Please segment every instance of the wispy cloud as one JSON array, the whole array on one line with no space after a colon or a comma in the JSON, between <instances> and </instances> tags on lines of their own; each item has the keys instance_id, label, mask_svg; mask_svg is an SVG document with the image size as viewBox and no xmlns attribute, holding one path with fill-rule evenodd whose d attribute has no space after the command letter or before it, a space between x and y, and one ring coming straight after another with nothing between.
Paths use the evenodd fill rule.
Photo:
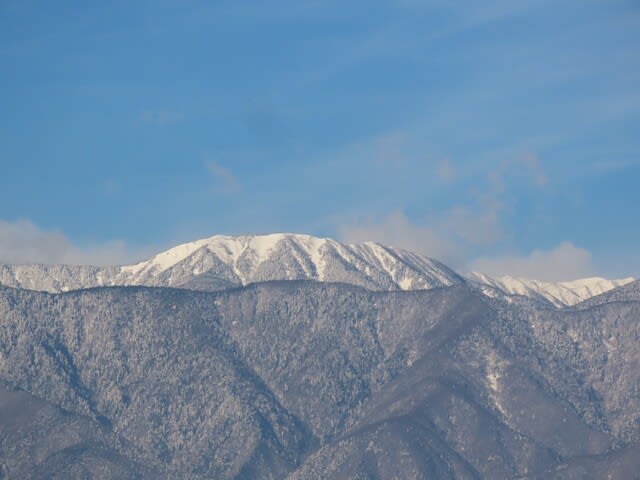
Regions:
<instances>
[{"instance_id":1,"label":"wispy cloud","mask_svg":"<svg viewBox=\"0 0 640 480\"><path fill-rule=\"evenodd\" d=\"M118 194L122 191L122 185L116 180L110 178L105 180L103 184L103 188L105 195L110 196L114 196Z\"/></svg>"},{"instance_id":2,"label":"wispy cloud","mask_svg":"<svg viewBox=\"0 0 640 480\"><path fill-rule=\"evenodd\" d=\"M452 254L453 245L447 241L443 234L431 226L412 223L402 212L394 212L379 221L372 221L349 225L345 224L338 227L338 233L341 240L348 242L354 242L375 241L383 244L390 245L409 250L424 253L432 257L440 259L446 259Z\"/></svg>"},{"instance_id":3,"label":"wispy cloud","mask_svg":"<svg viewBox=\"0 0 640 480\"><path fill-rule=\"evenodd\" d=\"M497 167L489 172L489 179L491 183L494 194L499 194L505 191L505 182L507 178L517 176L527 178L537 187L544 187L548 182L548 178L545 171L542 167L538 157L534 152L526 151L515 155L511 155L501 161Z\"/></svg>"},{"instance_id":4,"label":"wispy cloud","mask_svg":"<svg viewBox=\"0 0 640 480\"><path fill-rule=\"evenodd\" d=\"M374 241L422 253L447 263L456 268L465 269L469 260L469 253L478 245L492 245L504 237L504 232L495 210L474 210L470 207L454 207L443 212L435 217L419 220L411 220L403 211L395 211L381 218L373 218L339 223L337 230L340 240L350 242Z\"/></svg>"},{"instance_id":5,"label":"wispy cloud","mask_svg":"<svg viewBox=\"0 0 640 480\"><path fill-rule=\"evenodd\" d=\"M182 113L173 111L165 110L144 110L140 115L140 120L147 124L161 126L177 122L183 119L185 117Z\"/></svg>"},{"instance_id":6,"label":"wispy cloud","mask_svg":"<svg viewBox=\"0 0 640 480\"><path fill-rule=\"evenodd\" d=\"M373 161L380 166L389 166L394 167L409 163L409 158L405 150L407 146L407 136L405 132L398 131L381 135L373 140Z\"/></svg>"},{"instance_id":7,"label":"wispy cloud","mask_svg":"<svg viewBox=\"0 0 640 480\"><path fill-rule=\"evenodd\" d=\"M592 164L592 168L594 172L599 174L608 172L624 170L630 168L635 168L640 167L640 160L635 158L631 159L622 159L604 160L596 162Z\"/></svg>"},{"instance_id":8,"label":"wispy cloud","mask_svg":"<svg viewBox=\"0 0 640 480\"><path fill-rule=\"evenodd\" d=\"M493 169L489 169L481 176L477 171L473 179L471 191L465 196L459 196L456 203L435 213L409 218L402 209L395 209L386 215L351 219L340 218L337 228L340 238L347 241L361 241L372 240L417 251L451 264L457 268L466 270L479 252L487 247L503 244L510 238L509 225L505 224L505 212L513 210L521 185L515 181L520 178L537 189L543 188L547 184L548 179L539 159L533 152L526 151L519 154L499 154L504 160L497 161ZM451 160L447 158L436 170L437 178L445 182L451 182L457 175Z\"/></svg>"},{"instance_id":9,"label":"wispy cloud","mask_svg":"<svg viewBox=\"0 0 640 480\"><path fill-rule=\"evenodd\" d=\"M56 230L48 229L42 229L29 220L21 220L14 222L0 220L0 262L13 264L32 263L88 265L114 265L130 263L144 259L154 253L156 249L152 247L134 248L119 240L110 241L81 246L74 244L62 233Z\"/></svg>"},{"instance_id":10,"label":"wispy cloud","mask_svg":"<svg viewBox=\"0 0 640 480\"><path fill-rule=\"evenodd\" d=\"M585 249L566 241L549 250L543 250L537 249L526 255L507 255L489 258L485 257L477 259L470 264L470 270L476 271L496 276L508 275L516 277L530 278L547 281L565 281L592 276L596 274L591 253Z\"/></svg>"},{"instance_id":11,"label":"wispy cloud","mask_svg":"<svg viewBox=\"0 0 640 480\"><path fill-rule=\"evenodd\" d=\"M456 175L456 171L454 166L449 158L445 158L438 167L437 174L439 178L445 182L450 183L455 179Z\"/></svg>"},{"instance_id":12,"label":"wispy cloud","mask_svg":"<svg viewBox=\"0 0 640 480\"><path fill-rule=\"evenodd\" d=\"M502 237L501 228L493 218L474 218L470 212L462 210L451 211L438 222L412 222L401 212L395 212L380 220L340 226L338 232L340 239L347 242L374 241L422 253L445 262L461 271L476 271L495 276L509 275L546 281L567 281L596 275L596 269L590 252L569 242L563 242L549 250L536 249L529 253L520 255L514 254L489 257L485 255L474 259L470 254L470 244L481 242L492 243Z\"/></svg>"},{"instance_id":13,"label":"wispy cloud","mask_svg":"<svg viewBox=\"0 0 640 480\"><path fill-rule=\"evenodd\" d=\"M417 9L444 9L456 15L457 22L453 31L458 31L499 20L507 19L516 16L524 14L549 2L548 0L523 0L518 2L514 2L506 0L498 0L491 2L479 2L472 0L468 1L450 2L443 0L394 0L394 4L398 7L402 8Z\"/></svg>"},{"instance_id":14,"label":"wispy cloud","mask_svg":"<svg viewBox=\"0 0 640 480\"><path fill-rule=\"evenodd\" d=\"M441 216L439 223L439 230L447 233L448 238L457 237L458 243L461 241L469 245L491 245L503 239L505 235L503 226L501 225L499 216L501 207L501 204L488 204L484 206L462 206L454 207L444 212Z\"/></svg>"},{"instance_id":15,"label":"wispy cloud","mask_svg":"<svg viewBox=\"0 0 640 480\"><path fill-rule=\"evenodd\" d=\"M213 178L217 189L222 193L228 194L235 193L241 189L241 184L235 176L230 170L216 162L211 160L210 160L205 163L207 169Z\"/></svg>"}]
</instances>

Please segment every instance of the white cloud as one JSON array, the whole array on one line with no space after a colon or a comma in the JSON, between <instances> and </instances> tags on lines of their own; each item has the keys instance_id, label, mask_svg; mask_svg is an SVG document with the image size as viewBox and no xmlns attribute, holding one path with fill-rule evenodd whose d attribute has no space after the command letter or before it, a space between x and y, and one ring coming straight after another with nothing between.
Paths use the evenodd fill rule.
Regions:
<instances>
[{"instance_id":1,"label":"white cloud","mask_svg":"<svg viewBox=\"0 0 640 480\"><path fill-rule=\"evenodd\" d=\"M396 211L381 219L370 219L363 221L342 222L337 228L339 237L342 241L353 242L374 241L418 252L450 264L454 267L462 266L467 263L469 252L478 246L495 244L503 239L505 235L499 221L500 204L485 202L478 206L458 206L447 210L427 221L417 222L410 220L402 211Z\"/></svg>"},{"instance_id":2,"label":"white cloud","mask_svg":"<svg viewBox=\"0 0 640 480\"><path fill-rule=\"evenodd\" d=\"M394 212L380 222L373 221L362 224L338 226L338 231L340 239L346 242L354 242L375 241L380 243L423 253L431 257L442 259L448 258L452 253L452 245L431 227L412 224L402 212Z\"/></svg>"},{"instance_id":3,"label":"white cloud","mask_svg":"<svg viewBox=\"0 0 640 480\"><path fill-rule=\"evenodd\" d=\"M565 241L550 250L535 250L526 256L509 255L490 258L479 258L470 263L470 270L484 273L495 276L507 275L547 281L565 281L592 276L596 274L591 253L584 248L578 247L569 242Z\"/></svg>"},{"instance_id":4,"label":"white cloud","mask_svg":"<svg viewBox=\"0 0 640 480\"><path fill-rule=\"evenodd\" d=\"M240 183L230 170L213 161L206 162L206 167L214 179L217 185L216 186L224 193L234 193L241 189Z\"/></svg>"},{"instance_id":5,"label":"white cloud","mask_svg":"<svg viewBox=\"0 0 640 480\"><path fill-rule=\"evenodd\" d=\"M439 220L421 224L412 222L401 212L394 212L381 220L343 224L338 227L339 238L343 241L352 242L374 241L421 253L440 260L461 271L476 271L495 276L507 275L547 281L567 281L596 275L596 269L590 252L569 242L563 242L549 250L536 249L526 255L505 255L493 257L476 257L479 246L497 244L505 237L498 221L495 210L474 211L461 207L449 210L442 215Z\"/></svg>"},{"instance_id":6,"label":"white cloud","mask_svg":"<svg viewBox=\"0 0 640 480\"><path fill-rule=\"evenodd\" d=\"M125 242L117 240L82 247L74 244L63 234L56 230L46 230L40 228L30 221L22 220L11 222L0 220L0 262L14 264L30 263L92 265L113 265L130 263L144 259L153 254L154 248L131 249Z\"/></svg>"}]
</instances>

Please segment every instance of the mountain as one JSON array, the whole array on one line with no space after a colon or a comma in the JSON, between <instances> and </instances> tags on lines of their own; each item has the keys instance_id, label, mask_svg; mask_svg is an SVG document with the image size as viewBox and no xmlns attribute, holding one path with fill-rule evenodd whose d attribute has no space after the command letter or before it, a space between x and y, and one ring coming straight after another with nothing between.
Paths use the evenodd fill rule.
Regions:
<instances>
[{"instance_id":1,"label":"mountain","mask_svg":"<svg viewBox=\"0 0 640 480\"><path fill-rule=\"evenodd\" d=\"M277 280L308 280L345 283L377 291L429 289L468 282L488 296L524 296L558 307L570 306L632 281L634 279L611 280L595 278L555 283L508 277L495 278L475 272L464 277L438 261L420 254L371 242L346 245L330 239L294 234L271 234L273 235L216 236L180 245L158 254L150 259L134 265L106 267L55 265L0 265L0 285L55 293L102 286L153 286L176 287L205 291L214 291L246 285L257 282Z\"/></svg>"},{"instance_id":2,"label":"mountain","mask_svg":"<svg viewBox=\"0 0 640 480\"><path fill-rule=\"evenodd\" d=\"M588 299L580 303L575 305L575 308L588 308L609 303L618 302L629 302L640 301L640 281L636 280L618 288L613 289Z\"/></svg>"},{"instance_id":3,"label":"mountain","mask_svg":"<svg viewBox=\"0 0 640 480\"><path fill-rule=\"evenodd\" d=\"M557 307L561 307L575 305L592 297L628 284L634 281L632 277L616 280L611 280L599 277L586 278L567 282L546 282L522 278L516 278L509 276L493 277L477 272L473 272L465 276L468 280L480 287L485 294L492 296L499 294L508 295L518 295L548 302Z\"/></svg>"},{"instance_id":4,"label":"mountain","mask_svg":"<svg viewBox=\"0 0 640 480\"><path fill-rule=\"evenodd\" d=\"M486 297L466 283L415 291L373 291L353 285L310 281L263 282L216 292L144 287L99 288L55 294L0 287L0 375L6 390L0 389L0 405L13 405L0 411L0 469L7 478L184 478L326 480L410 478L422 479L587 478L632 478L640 469L640 368L640 301L628 300L581 308L558 309L536 301Z\"/></svg>"},{"instance_id":5,"label":"mountain","mask_svg":"<svg viewBox=\"0 0 640 480\"><path fill-rule=\"evenodd\" d=\"M68 412L66 418L86 418L85 425L77 425L80 437L96 436L97 425L112 438L110 456L120 457L119 465L145 465L138 473L151 472L143 478L282 478L308 450L311 438L305 426L285 409L270 390L236 353L227 333L220 329L214 298L183 290L151 290L131 287L125 289L85 290L62 296L55 296L22 290L3 290L0 299L2 361L0 365L0 376L7 384ZM45 454L33 460L34 469L20 478L35 478L38 471L46 470L50 457L65 457L69 450L79 450L84 443L56 429L44 441L49 447ZM21 451L36 450L43 440L35 435L41 424L21 422L20 429L26 438ZM24 464L15 465L5 453L1 461L10 478L19 478L13 467L24 468ZM0 438L10 438L10 444L19 438L0 423ZM113 478L108 472L99 473L88 478ZM95 470L95 462L87 460Z\"/></svg>"},{"instance_id":6,"label":"mountain","mask_svg":"<svg viewBox=\"0 0 640 480\"><path fill-rule=\"evenodd\" d=\"M127 449L117 437L100 423L82 415L72 413L23 391L13 389L6 385L0 384L0 449L1 455L0 478L60 479L91 478L116 478L124 480L143 478L157 478L158 473L132 461L117 451Z\"/></svg>"},{"instance_id":7,"label":"mountain","mask_svg":"<svg viewBox=\"0 0 640 480\"><path fill-rule=\"evenodd\" d=\"M234 480L471 479L530 479L635 478L640 462L640 281L595 279L556 283L472 274L463 277L437 261L418 254L369 242L350 245L303 235L277 234L236 237L217 236L175 247L135 265L110 267L33 265L0 265L0 478L123 479L213 478Z\"/></svg>"},{"instance_id":8,"label":"mountain","mask_svg":"<svg viewBox=\"0 0 640 480\"><path fill-rule=\"evenodd\" d=\"M419 254L370 242L347 245L332 240L293 234L274 234L258 236L217 236L177 246L135 265L108 267L52 265L0 265L0 285L55 293L84 288L103 286L134 285L177 287L208 291L212 291L270 280L311 280L346 283L374 290L417 290L463 283L463 278L446 266L437 261Z\"/></svg>"}]
</instances>

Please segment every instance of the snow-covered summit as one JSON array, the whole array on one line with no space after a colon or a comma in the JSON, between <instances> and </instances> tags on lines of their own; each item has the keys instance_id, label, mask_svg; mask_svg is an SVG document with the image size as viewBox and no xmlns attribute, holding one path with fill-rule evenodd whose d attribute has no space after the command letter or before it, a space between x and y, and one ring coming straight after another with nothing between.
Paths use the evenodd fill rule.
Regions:
<instances>
[{"instance_id":1,"label":"snow-covered summit","mask_svg":"<svg viewBox=\"0 0 640 480\"><path fill-rule=\"evenodd\" d=\"M267 235L226 236L219 235L179 245L156 255L150 259L134 265L122 267L122 275L135 277L148 276L157 276L196 255L211 255L228 265L243 283L249 283L250 274L260 265L269 259L271 254L281 242L288 240L303 248L308 255L317 258L319 248L330 240L304 235L276 233ZM196 266L193 271L194 275L198 275L202 273Z\"/></svg>"},{"instance_id":2,"label":"snow-covered summit","mask_svg":"<svg viewBox=\"0 0 640 480\"><path fill-rule=\"evenodd\" d=\"M439 262L419 254L370 242L358 244L344 244L331 239L298 234L277 233L268 235L216 236L179 245L138 264L118 267L51 266L47 265L0 266L0 283L10 286L55 292L98 286L133 285L165 286L212 290L270 280L311 280L348 283L376 290L416 290L461 283L465 280L452 270Z\"/></svg>"},{"instance_id":3,"label":"snow-covered summit","mask_svg":"<svg viewBox=\"0 0 640 480\"><path fill-rule=\"evenodd\" d=\"M203 275L231 285L244 285L255 282L271 280L296 280L300 279L350 283L380 290L407 289L423 289L460 283L464 280L449 268L430 258L403 250L384 246L371 242L347 245L328 238L319 238L308 235L278 233L268 235L216 236L177 246L136 265L122 267L117 279L118 283L141 284L159 284L171 286L193 286Z\"/></svg>"},{"instance_id":4,"label":"snow-covered summit","mask_svg":"<svg viewBox=\"0 0 640 480\"><path fill-rule=\"evenodd\" d=\"M134 265L106 267L54 265L0 265L0 285L53 292L101 286L134 285L180 287L208 291L272 280L310 280L353 284L373 290L415 290L446 286L468 282L489 296L521 295L547 302L559 307L573 305L594 296L631 282L632 278L614 280L591 278L557 283L510 277L491 277L475 271L464 278L442 263L421 254L372 242L346 244L330 239L301 234L276 233L267 235L215 236L178 245Z\"/></svg>"},{"instance_id":5,"label":"snow-covered summit","mask_svg":"<svg viewBox=\"0 0 640 480\"><path fill-rule=\"evenodd\" d=\"M517 278L509 276L493 277L477 272L472 272L466 276L468 280L477 285L487 294L491 296L501 293L509 295L520 295L536 299L543 299L558 307L574 305L592 297L632 282L634 278L628 278L612 280L599 277L593 277L564 282L547 282L523 278Z\"/></svg>"}]
</instances>

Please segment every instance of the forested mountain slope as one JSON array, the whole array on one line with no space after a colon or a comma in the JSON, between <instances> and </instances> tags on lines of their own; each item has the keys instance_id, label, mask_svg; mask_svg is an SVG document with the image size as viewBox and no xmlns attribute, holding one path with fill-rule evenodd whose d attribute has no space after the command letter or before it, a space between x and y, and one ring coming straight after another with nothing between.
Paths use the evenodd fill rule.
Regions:
<instances>
[{"instance_id":1,"label":"forested mountain slope","mask_svg":"<svg viewBox=\"0 0 640 480\"><path fill-rule=\"evenodd\" d=\"M510 302L485 297L462 285L418 291L374 292L350 285L299 281L261 283L214 293L147 287L100 288L55 295L8 288L0 288L0 375L9 390L4 395L28 395L48 417L44 424L18 419L18 427L1 419L2 439L20 439L25 451L41 450L45 453L17 466L8 440L4 444L1 461L7 478L68 470L70 478L81 478L78 464L94 478L112 478L115 467L125 475L176 478L338 479L439 478L544 478L551 470L561 478L576 478L589 465L602 474L640 467L640 459L631 453L640 438L638 391L640 387L640 303L632 301L568 310L543 307L534 301ZM62 424L57 430L45 425Z\"/></svg>"}]
</instances>

